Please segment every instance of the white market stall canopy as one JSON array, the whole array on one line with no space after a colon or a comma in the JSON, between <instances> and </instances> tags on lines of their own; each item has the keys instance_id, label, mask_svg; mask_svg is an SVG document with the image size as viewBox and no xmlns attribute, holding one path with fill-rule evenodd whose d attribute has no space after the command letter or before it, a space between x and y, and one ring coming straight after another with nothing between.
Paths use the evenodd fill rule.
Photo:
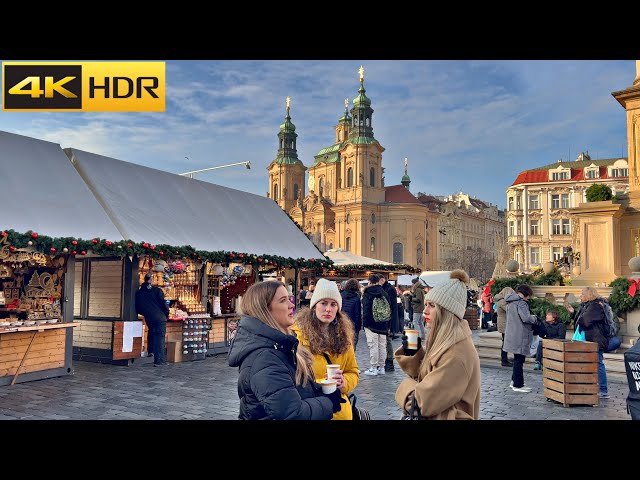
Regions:
<instances>
[{"instance_id":1,"label":"white market stall canopy","mask_svg":"<svg viewBox=\"0 0 640 480\"><path fill-rule=\"evenodd\" d=\"M189 245L197 250L213 252L232 251L285 257L324 260L322 254L278 205L269 198L71 148L62 150L58 144L0 131L0 167L3 173L3 211L0 215L0 227L23 233L30 230L52 237L99 238L114 241L128 240L181 247Z\"/></svg>"},{"instance_id":2,"label":"white market stall canopy","mask_svg":"<svg viewBox=\"0 0 640 480\"><path fill-rule=\"evenodd\" d=\"M2 211L0 215L0 228L12 229L18 232L35 231L54 237L107 238L114 240L126 240L120 234L58 144L6 132L0 130L0 171L2 171Z\"/></svg>"},{"instance_id":3,"label":"white market stall canopy","mask_svg":"<svg viewBox=\"0 0 640 480\"><path fill-rule=\"evenodd\" d=\"M395 265L392 263L354 254L343 249L336 248L327 250L324 254L325 257L331 259L336 266L357 264L355 265Z\"/></svg>"}]
</instances>

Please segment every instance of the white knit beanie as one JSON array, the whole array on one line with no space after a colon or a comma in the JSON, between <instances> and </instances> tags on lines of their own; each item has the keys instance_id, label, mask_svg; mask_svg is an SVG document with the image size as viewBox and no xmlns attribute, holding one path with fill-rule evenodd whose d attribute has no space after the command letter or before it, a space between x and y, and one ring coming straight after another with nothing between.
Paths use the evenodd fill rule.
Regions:
<instances>
[{"instance_id":1,"label":"white knit beanie","mask_svg":"<svg viewBox=\"0 0 640 480\"><path fill-rule=\"evenodd\" d=\"M317 282L314 290L312 296L310 303L310 308L313 309L316 303L323 299L331 299L335 300L338 304L340 311L342 308L342 298L337 285L335 282L331 281L321 278Z\"/></svg>"},{"instance_id":2,"label":"white knit beanie","mask_svg":"<svg viewBox=\"0 0 640 480\"><path fill-rule=\"evenodd\" d=\"M460 319L464 318L467 302L467 285L469 281L469 276L464 270L453 270L450 275L450 279L437 284L424 296L425 302L430 301L451 312Z\"/></svg>"}]
</instances>

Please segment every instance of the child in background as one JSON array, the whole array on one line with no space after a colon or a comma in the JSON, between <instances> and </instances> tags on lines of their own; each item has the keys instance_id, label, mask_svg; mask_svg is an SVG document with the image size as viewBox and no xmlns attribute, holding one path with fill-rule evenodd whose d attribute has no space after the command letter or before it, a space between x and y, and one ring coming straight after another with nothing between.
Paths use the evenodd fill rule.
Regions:
<instances>
[{"instance_id":1,"label":"child in background","mask_svg":"<svg viewBox=\"0 0 640 480\"><path fill-rule=\"evenodd\" d=\"M542 337L548 339L565 339L566 335L566 326L564 322L560 321L558 313L555 311L548 311L545 318L544 325L546 332ZM542 354L543 342L540 341L537 348L536 359L534 370L542 370Z\"/></svg>"}]
</instances>

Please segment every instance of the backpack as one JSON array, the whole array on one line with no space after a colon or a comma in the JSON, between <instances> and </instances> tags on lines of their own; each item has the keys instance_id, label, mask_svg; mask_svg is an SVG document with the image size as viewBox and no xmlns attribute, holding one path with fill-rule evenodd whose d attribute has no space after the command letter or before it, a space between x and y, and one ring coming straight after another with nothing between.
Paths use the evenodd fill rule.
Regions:
<instances>
[{"instance_id":1,"label":"backpack","mask_svg":"<svg viewBox=\"0 0 640 480\"><path fill-rule=\"evenodd\" d=\"M603 333L608 340L616 336L618 332L619 328L614 315L611 307L608 302L604 301L599 301L604 311L605 317L605 321L603 324Z\"/></svg>"},{"instance_id":2,"label":"backpack","mask_svg":"<svg viewBox=\"0 0 640 480\"><path fill-rule=\"evenodd\" d=\"M372 305L372 314L374 322L385 322L389 320L391 316L391 310L390 306L388 302L385 298L381 297L374 297Z\"/></svg>"}]
</instances>

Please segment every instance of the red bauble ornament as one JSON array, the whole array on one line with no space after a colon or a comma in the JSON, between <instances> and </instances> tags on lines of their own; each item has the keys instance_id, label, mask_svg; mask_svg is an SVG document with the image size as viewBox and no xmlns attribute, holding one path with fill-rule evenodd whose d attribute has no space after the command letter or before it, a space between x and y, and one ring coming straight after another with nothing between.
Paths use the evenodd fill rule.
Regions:
<instances>
[{"instance_id":1,"label":"red bauble ornament","mask_svg":"<svg viewBox=\"0 0 640 480\"><path fill-rule=\"evenodd\" d=\"M262 262L264 260L262 258L258 258L258 262Z\"/></svg>"},{"instance_id":2,"label":"red bauble ornament","mask_svg":"<svg viewBox=\"0 0 640 480\"><path fill-rule=\"evenodd\" d=\"M53 253L57 250L55 248L51 247L50 250L51 253Z\"/></svg>"},{"instance_id":3,"label":"red bauble ornament","mask_svg":"<svg viewBox=\"0 0 640 480\"><path fill-rule=\"evenodd\" d=\"M133 244L129 242L127 245L129 248L133 246Z\"/></svg>"},{"instance_id":4,"label":"red bauble ornament","mask_svg":"<svg viewBox=\"0 0 640 480\"><path fill-rule=\"evenodd\" d=\"M240 258L243 258L244 256L243 252L242 254L241 252L239 255Z\"/></svg>"},{"instance_id":5,"label":"red bauble ornament","mask_svg":"<svg viewBox=\"0 0 640 480\"><path fill-rule=\"evenodd\" d=\"M155 246L151 245L149 248L152 250L155 250Z\"/></svg>"},{"instance_id":6,"label":"red bauble ornament","mask_svg":"<svg viewBox=\"0 0 640 480\"><path fill-rule=\"evenodd\" d=\"M164 255L164 252L162 251L160 251L159 254L159 255L163 256L161 255Z\"/></svg>"},{"instance_id":7,"label":"red bauble ornament","mask_svg":"<svg viewBox=\"0 0 640 480\"><path fill-rule=\"evenodd\" d=\"M76 255L77 253L74 249L71 253L72 255Z\"/></svg>"},{"instance_id":8,"label":"red bauble ornament","mask_svg":"<svg viewBox=\"0 0 640 480\"><path fill-rule=\"evenodd\" d=\"M92 241L95 245L96 243L97 245L98 241L97 239L93 239Z\"/></svg>"},{"instance_id":9,"label":"red bauble ornament","mask_svg":"<svg viewBox=\"0 0 640 480\"><path fill-rule=\"evenodd\" d=\"M81 255L86 255L86 251L82 250L84 251L81 251Z\"/></svg>"},{"instance_id":10,"label":"red bauble ornament","mask_svg":"<svg viewBox=\"0 0 640 480\"><path fill-rule=\"evenodd\" d=\"M149 244L148 243L144 243L142 244L143 248L148 248L149 246Z\"/></svg>"},{"instance_id":11,"label":"red bauble ornament","mask_svg":"<svg viewBox=\"0 0 640 480\"><path fill-rule=\"evenodd\" d=\"M16 250L16 247L12 246L10 246L9 249L12 253L13 252Z\"/></svg>"},{"instance_id":12,"label":"red bauble ornament","mask_svg":"<svg viewBox=\"0 0 640 480\"><path fill-rule=\"evenodd\" d=\"M31 237L35 239L38 237L38 234L34 232L34 233L31 234Z\"/></svg>"},{"instance_id":13,"label":"red bauble ornament","mask_svg":"<svg viewBox=\"0 0 640 480\"><path fill-rule=\"evenodd\" d=\"M72 240L71 243L72 245L76 245L79 243L75 240Z\"/></svg>"},{"instance_id":14,"label":"red bauble ornament","mask_svg":"<svg viewBox=\"0 0 640 480\"><path fill-rule=\"evenodd\" d=\"M112 242L110 241L106 241L106 243L105 241L106 245L110 246L111 244L112 246Z\"/></svg>"},{"instance_id":15,"label":"red bauble ornament","mask_svg":"<svg viewBox=\"0 0 640 480\"><path fill-rule=\"evenodd\" d=\"M1 233L1 237L2 236L4 237L8 235L6 231L4 231Z\"/></svg>"},{"instance_id":16,"label":"red bauble ornament","mask_svg":"<svg viewBox=\"0 0 640 480\"><path fill-rule=\"evenodd\" d=\"M233 254L232 252L230 255L231 258L234 258L235 256L234 252Z\"/></svg>"}]
</instances>

